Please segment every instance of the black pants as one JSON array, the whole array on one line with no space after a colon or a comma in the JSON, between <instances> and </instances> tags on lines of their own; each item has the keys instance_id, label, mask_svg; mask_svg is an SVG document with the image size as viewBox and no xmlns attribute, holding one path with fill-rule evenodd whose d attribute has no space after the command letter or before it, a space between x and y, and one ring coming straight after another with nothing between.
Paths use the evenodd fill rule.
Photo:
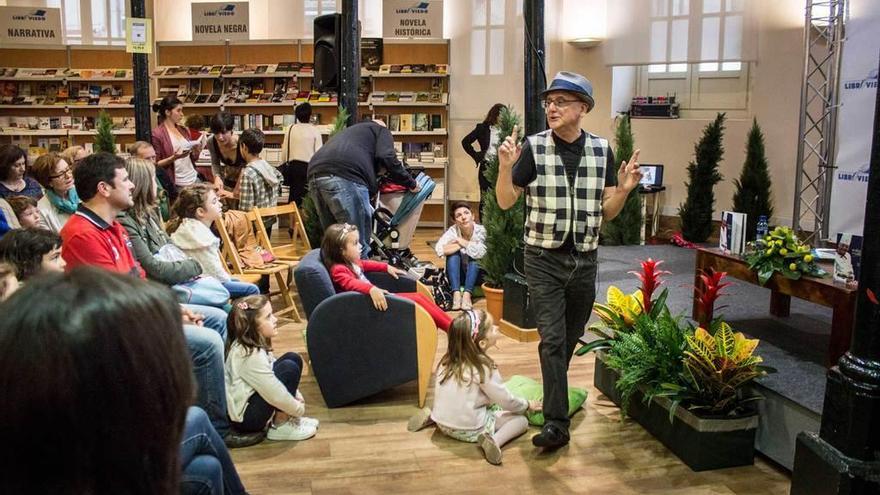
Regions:
<instances>
[{"instance_id":1,"label":"black pants","mask_svg":"<svg viewBox=\"0 0 880 495\"><path fill-rule=\"evenodd\" d=\"M264 430L268 422L274 415L276 409L256 392L249 398L242 423L233 423L234 428L241 432L255 432ZM273 365L273 371L275 375L283 384L291 395L295 395L301 378L303 366L302 358L294 352L288 352L277 359Z\"/></svg>"},{"instance_id":2,"label":"black pants","mask_svg":"<svg viewBox=\"0 0 880 495\"><path fill-rule=\"evenodd\" d=\"M302 200L306 193L307 183L307 173L308 163L296 160L291 160L285 164L282 173L284 177L284 183L289 186L289 197L288 202L295 202L299 208L302 206Z\"/></svg>"},{"instance_id":3,"label":"black pants","mask_svg":"<svg viewBox=\"0 0 880 495\"><path fill-rule=\"evenodd\" d=\"M484 161L478 165L478 179L480 191L480 196L479 211L480 215L479 220L480 223L485 223L484 210L485 199L488 189L494 185L485 177L485 171L488 163Z\"/></svg>"},{"instance_id":4,"label":"black pants","mask_svg":"<svg viewBox=\"0 0 880 495\"><path fill-rule=\"evenodd\" d=\"M594 302L596 290L597 254L595 250L584 253L566 250L549 250L526 245L524 259L526 278L540 336L539 351L544 393L543 408L546 424L553 424L567 433L569 426L567 373L570 361L579 339L582 335Z\"/></svg>"}]
</instances>

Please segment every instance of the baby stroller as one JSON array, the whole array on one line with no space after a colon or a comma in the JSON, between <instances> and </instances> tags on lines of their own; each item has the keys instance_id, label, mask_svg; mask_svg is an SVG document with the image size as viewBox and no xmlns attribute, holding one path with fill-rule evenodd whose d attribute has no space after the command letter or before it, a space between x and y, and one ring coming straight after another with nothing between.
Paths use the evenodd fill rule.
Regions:
<instances>
[{"instance_id":1,"label":"baby stroller","mask_svg":"<svg viewBox=\"0 0 880 495\"><path fill-rule=\"evenodd\" d=\"M373 254L382 258L392 265L405 270L409 270L418 267L419 262L412 254L409 248L414 232L415 225L424 203L430 196L436 186L434 180L422 171L413 168L412 172L421 189L418 193L413 193L402 186L381 180L373 215L373 229L370 246Z\"/></svg>"}]
</instances>

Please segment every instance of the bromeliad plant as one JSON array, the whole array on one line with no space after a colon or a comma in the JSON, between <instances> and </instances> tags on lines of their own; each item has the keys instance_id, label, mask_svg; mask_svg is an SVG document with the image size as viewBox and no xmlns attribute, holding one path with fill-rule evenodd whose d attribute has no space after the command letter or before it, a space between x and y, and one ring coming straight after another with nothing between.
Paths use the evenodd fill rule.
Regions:
<instances>
[{"instance_id":1,"label":"bromeliad plant","mask_svg":"<svg viewBox=\"0 0 880 495\"><path fill-rule=\"evenodd\" d=\"M608 349L613 341L617 340L621 334L631 332L633 327L640 318L656 319L664 308L668 293L665 288L656 299L652 299L654 291L663 283L662 276L671 273L657 268L662 262L649 259L641 262L642 272L628 272L635 275L641 282L640 288L628 295L615 286L610 286L607 291L605 304L595 303L592 310L601 320L592 324L586 329L600 338L583 346L575 354L583 355L591 351Z\"/></svg>"},{"instance_id":2,"label":"bromeliad plant","mask_svg":"<svg viewBox=\"0 0 880 495\"><path fill-rule=\"evenodd\" d=\"M700 327L711 329L713 334L720 321L720 317L713 318L715 307L715 302L720 296L726 295L720 291L731 284L723 280L727 274L726 272L719 272L709 268L700 274L701 285L696 287L696 302L699 309L698 315L699 319L698 323Z\"/></svg>"},{"instance_id":3,"label":"bromeliad plant","mask_svg":"<svg viewBox=\"0 0 880 495\"><path fill-rule=\"evenodd\" d=\"M813 259L810 246L801 242L790 227L777 227L762 239L748 245L755 249L748 253L744 257L750 269L756 272L760 285L764 285L772 276L774 272L779 272L787 278L797 281L803 274L821 277L828 274L818 266Z\"/></svg>"},{"instance_id":4,"label":"bromeliad plant","mask_svg":"<svg viewBox=\"0 0 880 495\"><path fill-rule=\"evenodd\" d=\"M680 405L686 406L689 410L698 411L707 416L730 416L744 413L748 403L761 398L757 395L746 395L744 386L773 370L760 365L762 358L754 354L759 342L757 339L748 339L740 332L734 332L727 323L721 322L713 337L705 328L698 328L694 334L685 337L687 346L684 352L683 369L677 382L664 383L656 396L667 396L672 402L670 409L670 422L674 416L676 408Z\"/></svg>"}]
</instances>

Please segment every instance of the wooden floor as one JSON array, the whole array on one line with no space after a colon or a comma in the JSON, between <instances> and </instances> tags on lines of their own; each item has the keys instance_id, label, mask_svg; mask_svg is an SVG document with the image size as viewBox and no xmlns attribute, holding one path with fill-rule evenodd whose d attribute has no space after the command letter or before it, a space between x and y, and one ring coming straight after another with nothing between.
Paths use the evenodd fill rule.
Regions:
<instances>
[{"instance_id":1,"label":"wooden floor","mask_svg":"<svg viewBox=\"0 0 880 495\"><path fill-rule=\"evenodd\" d=\"M485 462L477 446L449 439L432 428L411 434L406 429L407 419L418 409L415 381L348 407L327 409L313 376L306 369L300 388L305 398L307 415L318 418L322 422L316 437L302 442L264 442L256 446L231 452L247 490L253 494L335 494L437 493L560 494L582 493L599 494L788 494L790 480L785 471L757 457L754 466L698 473L693 472L636 423L620 419L619 410L592 388L593 356L574 357L569 374L570 384L590 390L585 407L572 418L571 444L553 453L540 453L532 446L529 438L539 430L534 428L505 447L503 466L493 466ZM502 337L492 354L505 378L519 373L540 380L537 343L518 343ZM292 349L307 358L302 333L304 324L284 323L274 343L277 355ZM439 237L440 230L419 231L412 246L420 259L437 260L425 242ZM446 349L445 333L440 335L437 360Z\"/></svg>"}]
</instances>

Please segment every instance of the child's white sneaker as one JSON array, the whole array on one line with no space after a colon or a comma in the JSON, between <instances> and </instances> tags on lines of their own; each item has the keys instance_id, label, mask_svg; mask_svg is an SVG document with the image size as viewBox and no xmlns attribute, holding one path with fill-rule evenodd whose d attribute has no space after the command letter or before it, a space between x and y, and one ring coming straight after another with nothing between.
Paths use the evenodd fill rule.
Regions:
<instances>
[{"instance_id":1,"label":"child's white sneaker","mask_svg":"<svg viewBox=\"0 0 880 495\"><path fill-rule=\"evenodd\" d=\"M315 418L307 417L304 416L299 418L302 423L313 427L318 430L320 424L319 420Z\"/></svg>"},{"instance_id":2,"label":"child's white sneaker","mask_svg":"<svg viewBox=\"0 0 880 495\"><path fill-rule=\"evenodd\" d=\"M482 450L486 461L494 465L500 465L502 462L502 453L500 448L492 436L482 432L478 437L478 444Z\"/></svg>"},{"instance_id":3,"label":"child's white sneaker","mask_svg":"<svg viewBox=\"0 0 880 495\"><path fill-rule=\"evenodd\" d=\"M271 425L267 433L267 439L277 441L299 441L308 439L316 434L316 428L301 421L300 418L290 418L289 420L279 425Z\"/></svg>"}]
</instances>

